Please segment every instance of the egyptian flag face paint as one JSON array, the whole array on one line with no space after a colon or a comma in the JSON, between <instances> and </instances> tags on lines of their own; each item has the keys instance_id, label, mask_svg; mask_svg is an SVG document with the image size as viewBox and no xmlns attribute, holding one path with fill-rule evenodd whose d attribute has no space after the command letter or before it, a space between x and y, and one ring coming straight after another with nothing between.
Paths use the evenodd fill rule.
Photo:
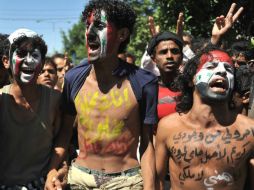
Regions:
<instances>
[{"instance_id":1,"label":"egyptian flag face paint","mask_svg":"<svg viewBox=\"0 0 254 190\"><path fill-rule=\"evenodd\" d=\"M233 64L229 55L221 51L217 50L215 50L201 56L200 60L200 64L198 68L197 73L195 76L195 85L200 94L202 99L204 100L213 101L220 101L227 100L232 92L234 85L234 68Z\"/></svg>"},{"instance_id":2,"label":"egyptian flag face paint","mask_svg":"<svg viewBox=\"0 0 254 190\"><path fill-rule=\"evenodd\" d=\"M35 49L30 52L22 52L22 54L18 53L17 54L18 50L15 50L12 56L12 60L11 67L13 73L16 79L22 83L26 84L30 84L31 82L36 81L37 77L40 72L40 71L42 64L42 59L40 51L37 49Z\"/></svg>"},{"instance_id":3,"label":"egyptian flag face paint","mask_svg":"<svg viewBox=\"0 0 254 190\"><path fill-rule=\"evenodd\" d=\"M111 54L114 49L114 47L116 40L116 33L117 29L116 28L112 22L108 22L105 11L101 10L100 11L96 11L92 12L90 16L88 17L86 25L87 26L86 31L86 41L88 53L88 60L91 61L95 61L99 59L103 58Z\"/></svg>"}]
</instances>

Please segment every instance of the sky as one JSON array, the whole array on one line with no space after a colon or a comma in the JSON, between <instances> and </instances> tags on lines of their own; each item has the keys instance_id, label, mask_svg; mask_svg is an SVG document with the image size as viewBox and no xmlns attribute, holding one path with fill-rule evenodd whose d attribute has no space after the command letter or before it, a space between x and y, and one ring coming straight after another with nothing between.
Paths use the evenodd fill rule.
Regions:
<instances>
[{"instance_id":1,"label":"sky","mask_svg":"<svg viewBox=\"0 0 254 190\"><path fill-rule=\"evenodd\" d=\"M1 0L0 13L0 33L9 34L19 28L28 28L36 32L43 37L48 46L48 55L52 55L53 53L58 52L63 53L63 44L61 35L61 31L67 32L71 29L74 24L78 22L85 5L89 0Z\"/></svg>"}]
</instances>

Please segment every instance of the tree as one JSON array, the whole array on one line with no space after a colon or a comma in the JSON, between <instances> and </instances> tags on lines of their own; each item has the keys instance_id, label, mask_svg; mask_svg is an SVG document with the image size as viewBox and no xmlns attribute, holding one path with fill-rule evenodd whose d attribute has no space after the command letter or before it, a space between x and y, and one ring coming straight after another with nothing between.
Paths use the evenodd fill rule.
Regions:
<instances>
[{"instance_id":1,"label":"tree","mask_svg":"<svg viewBox=\"0 0 254 190\"><path fill-rule=\"evenodd\" d=\"M74 61L77 63L81 62L79 61L86 57L87 54L85 46L85 25L82 20L81 17L78 23L73 25L73 27L69 30L67 34L64 32L62 32L63 44L63 45L65 52L67 52L69 56L75 55L76 60Z\"/></svg>"},{"instance_id":2,"label":"tree","mask_svg":"<svg viewBox=\"0 0 254 190\"><path fill-rule=\"evenodd\" d=\"M135 27L134 32L129 45L127 51L133 54L137 58L136 62L139 66L142 55L145 51L147 43L148 43L151 37L149 30L148 21L148 16L155 15L156 13L155 2L151 0L129 0L130 5L132 6L135 11L137 15L137 18Z\"/></svg>"},{"instance_id":3,"label":"tree","mask_svg":"<svg viewBox=\"0 0 254 190\"><path fill-rule=\"evenodd\" d=\"M151 38L148 25L148 16L153 16L156 24L160 25L161 31L165 31L169 30L175 32L176 24L179 12L183 12L185 16L185 29L183 30L190 32L195 37L199 37L206 38L210 37L213 24L216 17L221 15L226 14L233 0L157 0L126 0L134 9L137 15L137 22L129 45L127 50L137 58L136 64L140 64L140 60L147 44ZM223 38L229 41L234 41L236 36L239 36L247 40L249 35L254 36L253 27L254 29L254 0L242 0L236 3L244 8L244 12L240 17L239 21L235 23L232 30ZM65 51L69 52L69 54L76 52L78 61L86 56L85 47L85 25L81 20L66 34L62 33Z\"/></svg>"},{"instance_id":4,"label":"tree","mask_svg":"<svg viewBox=\"0 0 254 190\"><path fill-rule=\"evenodd\" d=\"M194 37L201 37L205 38L210 37L213 24L216 17L226 13L230 6L234 1L230 0L206 0L208 1L200 0L176 0L156 0L160 8L159 15L159 23L162 29L165 30L170 29L174 26L179 12L184 12L185 18L185 30L189 31ZM234 40L237 35L241 35L245 39L250 33L250 25L253 21L254 11L254 4L253 0L243 0L241 1L235 1L239 7L242 6L244 7L244 12L240 17L239 21L235 23L232 29L225 38L230 41Z\"/></svg>"}]
</instances>

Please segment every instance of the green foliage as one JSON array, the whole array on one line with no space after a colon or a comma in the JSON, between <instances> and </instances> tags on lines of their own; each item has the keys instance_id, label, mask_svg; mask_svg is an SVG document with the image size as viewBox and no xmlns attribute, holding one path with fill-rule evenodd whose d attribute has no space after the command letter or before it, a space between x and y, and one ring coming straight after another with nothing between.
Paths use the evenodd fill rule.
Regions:
<instances>
[{"instance_id":1,"label":"green foliage","mask_svg":"<svg viewBox=\"0 0 254 190\"><path fill-rule=\"evenodd\" d=\"M142 56L145 51L145 50L147 43L151 37L150 34L148 23L148 16L149 16L153 15L155 11L154 6L154 2L150 0L129 0L130 5L132 6L135 11L137 15L137 18L135 27L134 32L132 36L131 41L128 47L127 51L133 54L137 59L135 64L140 65L140 61Z\"/></svg>"},{"instance_id":2,"label":"green foliage","mask_svg":"<svg viewBox=\"0 0 254 190\"><path fill-rule=\"evenodd\" d=\"M213 24L216 17L222 15L226 15L233 0L126 0L134 9L137 14L137 20L134 32L127 50L137 57L136 64L140 65L140 60L147 44L151 38L148 23L148 16L153 16L156 24L160 26L161 31L169 30L175 33L177 19L179 12L184 12L185 26L184 31L188 31L195 37L199 37L206 38L210 37ZM85 25L80 20L67 34L63 33L62 34L65 51L69 52L69 56L72 52L76 52L78 61L86 56L85 39ZM235 23L232 30L224 37L229 41L233 41L237 35L241 35L242 38L246 38L249 34L254 32L250 30L250 23L253 22L254 10L254 0L243 0L241 1L237 1L238 5L245 7L244 12L240 17L239 21Z\"/></svg>"},{"instance_id":3,"label":"green foliage","mask_svg":"<svg viewBox=\"0 0 254 190\"><path fill-rule=\"evenodd\" d=\"M85 42L85 24L80 20L77 24L73 25L72 29L69 30L67 34L63 32L62 33L63 43L65 52L68 52L68 55L71 56L74 52L76 55L76 63L79 63L79 61L86 57L87 51L86 53Z\"/></svg>"}]
</instances>

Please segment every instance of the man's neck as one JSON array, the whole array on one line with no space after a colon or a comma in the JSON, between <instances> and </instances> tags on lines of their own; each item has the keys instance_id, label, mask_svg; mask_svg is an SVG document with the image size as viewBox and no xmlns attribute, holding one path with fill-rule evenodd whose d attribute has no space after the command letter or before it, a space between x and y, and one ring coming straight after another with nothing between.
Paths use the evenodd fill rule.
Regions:
<instances>
[{"instance_id":1,"label":"man's neck","mask_svg":"<svg viewBox=\"0 0 254 190\"><path fill-rule=\"evenodd\" d=\"M39 85L35 84L23 85L21 85L14 81L14 82L15 83L11 84L11 88L12 92L15 97L15 98L20 99L25 99L27 101L34 101L40 97L40 94Z\"/></svg>"},{"instance_id":2,"label":"man's neck","mask_svg":"<svg viewBox=\"0 0 254 190\"><path fill-rule=\"evenodd\" d=\"M218 125L227 126L233 123L234 119L232 112L229 110L229 106L227 101L218 102L210 103L204 103L199 96L196 91L195 91L193 95L193 105L190 112L190 116L195 123L197 122L206 128L212 127Z\"/></svg>"}]
</instances>

